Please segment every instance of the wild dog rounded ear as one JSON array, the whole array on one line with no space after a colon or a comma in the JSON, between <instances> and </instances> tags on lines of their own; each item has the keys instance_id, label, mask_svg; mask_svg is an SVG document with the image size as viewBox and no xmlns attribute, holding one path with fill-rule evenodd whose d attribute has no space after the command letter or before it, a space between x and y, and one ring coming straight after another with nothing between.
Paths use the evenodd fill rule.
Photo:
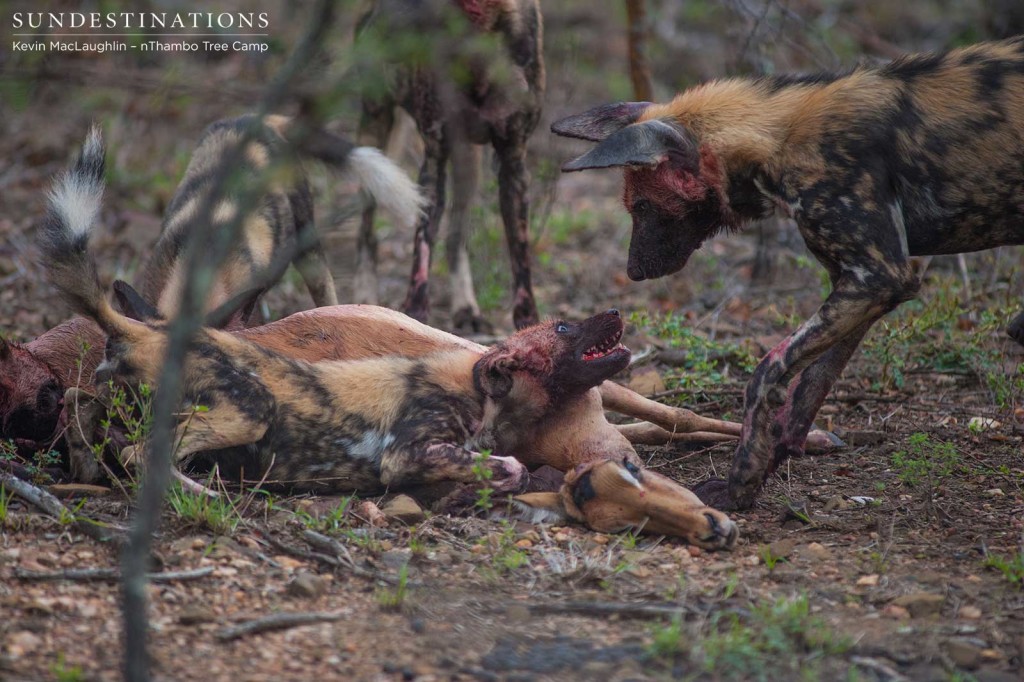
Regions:
<instances>
[{"instance_id":1,"label":"wild dog rounded ear","mask_svg":"<svg viewBox=\"0 0 1024 682\"><path fill-rule=\"evenodd\" d=\"M504 398L511 391L513 384L513 373L517 367L516 361L509 353L500 351L491 352L478 361L474 369L474 379L478 390L486 396L496 399Z\"/></svg>"},{"instance_id":2,"label":"wild dog rounded ear","mask_svg":"<svg viewBox=\"0 0 1024 682\"><path fill-rule=\"evenodd\" d=\"M607 137L587 153L563 165L562 172L625 166L652 167L669 158L675 167L692 172L698 171L700 157L697 143L692 134L682 126L674 123L656 119L627 126Z\"/></svg>"},{"instance_id":3,"label":"wild dog rounded ear","mask_svg":"<svg viewBox=\"0 0 1024 682\"><path fill-rule=\"evenodd\" d=\"M129 318L142 322L160 320L161 316L155 307L147 302L130 284L121 280L114 280L113 287L115 300L122 313Z\"/></svg>"},{"instance_id":4,"label":"wild dog rounded ear","mask_svg":"<svg viewBox=\"0 0 1024 682\"><path fill-rule=\"evenodd\" d=\"M613 133L637 121L642 114L652 104L649 102L619 102L593 108L583 113L563 118L551 124L551 131L558 135L592 141L601 141Z\"/></svg>"}]
</instances>

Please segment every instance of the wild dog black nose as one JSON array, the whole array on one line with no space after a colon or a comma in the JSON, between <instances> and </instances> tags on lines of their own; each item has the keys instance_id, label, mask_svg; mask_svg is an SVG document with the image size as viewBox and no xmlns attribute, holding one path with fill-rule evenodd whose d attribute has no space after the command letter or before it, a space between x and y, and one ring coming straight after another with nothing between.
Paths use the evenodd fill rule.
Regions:
<instances>
[{"instance_id":1,"label":"wild dog black nose","mask_svg":"<svg viewBox=\"0 0 1024 682\"><path fill-rule=\"evenodd\" d=\"M642 267L638 265L631 264L627 266L627 276L633 281L642 281L647 278Z\"/></svg>"},{"instance_id":2,"label":"wild dog black nose","mask_svg":"<svg viewBox=\"0 0 1024 682\"><path fill-rule=\"evenodd\" d=\"M608 310L607 309L606 313L614 316L619 317L621 312L617 309L613 308Z\"/></svg>"},{"instance_id":3,"label":"wild dog black nose","mask_svg":"<svg viewBox=\"0 0 1024 682\"><path fill-rule=\"evenodd\" d=\"M36 399L36 409L42 415L49 415L56 412L59 412L63 398L63 392L60 386L54 381L49 381L39 388Z\"/></svg>"}]
</instances>

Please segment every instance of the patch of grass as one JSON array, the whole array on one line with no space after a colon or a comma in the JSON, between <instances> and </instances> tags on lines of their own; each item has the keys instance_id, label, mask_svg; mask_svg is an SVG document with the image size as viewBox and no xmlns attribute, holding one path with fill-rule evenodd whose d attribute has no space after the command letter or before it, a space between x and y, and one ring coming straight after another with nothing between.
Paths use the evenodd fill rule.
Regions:
<instances>
[{"instance_id":1,"label":"patch of grass","mask_svg":"<svg viewBox=\"0 0 1024 682\"><path fill-rule=\"evenodd\" d=\"M935 442L927 434L918 432L911 435L907 442L907 449L895 452L892 457L892 463L900 480L911 486L916 486L924 482L933 487L942 479L950 475L960 465L961 457L953 444L949 442Z\"/></svg>"},{"instance_id":2,"label":"patch of grass","mask_svg":"<svg viewBox=\"0 0 1024 682\"><path fill-rule=\"evenodd\" d=\"M700 626L685 628L679 619L654 629L649 652L662 661L685 657L714 679L729 680L819 679L821 664L825 657L843 654L852 644L847 638L836 635L823 618L811 615L808 596L802 595L794 598L781 598L775 601L764 601L754 605L746 615L718 612Z\"/></svg>"},{"instance_id":3,"label":"patch of grass","mask_svg":"<svg viewBox=\"0 0 1024 682\"><path fill-rule=\"evenodd\" d=\"M496 578L515 570L527 564L530 556L522 549L516 546L516 535L514 527L508 521L503 521L501 533L484 539L483 542L491 546L490 568L494 573L493 577Z\"/></svg>"},{"instance_id":4,"label":"patch of grass","mask_svg":"<svg viewBox=\"0 0 1024 682\"><path fill-rule=\"evenodd\" d=\"M493 471L485 464L492 453L488 450L483 450L474 458L474 462L471 469L475 479L481 485L476 492L477 498L474 504L479 509L485 512L490 510L493 506L492 497L494 490L486 484L493 476Z\"/></svg>"},{"instance_id":5,"label":"patch of grass","mask_svg":"<svg viewBox=\"0 0 1024 682\"><path fill-rule=\"evenodd\" d=\"M81 666L76 665L70 666L66 663L64 655L61 652L57 657L57 661L50 666L50 670L57 682L79 682L84 681L86 677Z\"/></svg>"},{"instance_id":6,"label":"patch of grass","mask_svg":"<svg viewBox=\"0 0 1024 682\"><path fill-rule=\"evenodd\" d=\"M738 374L749 375L757 365L757 358L740 344L712 340L693 330L688 320L676 314L653 315L647 312L638 312L630 315L630 322L648 334L663 340L669 347L687 351L689 358L680 373L667 377L666 383L669 388L681 388L698 392L718 385L727 380L733 370L738 370Z\"/></svg>"},{"instance_id":7,"label":"patch of grass","mask_svg":"<svg viewBox=\"0 0 1024 682\"><path fill-rule=\"evenodd\" d=\"M306 528L322 533L330 533L339 531L346 527L347 523L346 514L357 496L344 497L338 505L325 514L319 515L313 515L303 510L294 511L295 516L301 521Z\"/></svg>"},{"instance_id":8,"label":"patch of grass","mask_svg":"<svg viewBox=\"0 0 1024 682\"><path fill-rule=\"evenodd\" d=\"M233 502L226 493L221 493L217 498L184 490L176 481L168 492L167 501L176 516L183 521L209 530L218 535L230 535L235 531L242 521L241 515Z\"/></svg>"},{"instance_id":9,"label":"patch of grass","mask_svg":"<svg viewBox=\"0 0 1024 682\"><path fill-rule=\"evenodd\" d=\"M874 327L862 344L864 354L875 361L881 372L872 378L874 391L905 388L907 371L922 369L939 372L969 372L987 387L994 402L1003 409L1024 401L1024 366L1006 367L1004 350L992 339L1003 339L1003 329L1007 321L1017 312L1016 305L995 303L982 310L961 306L960 299L962 286L955 278L933 278L928 287L930 296L927 302L910 301Z\"/></svg>"},{"instance_id":10,"label":"patch of grass","mask_svg":"<svg viewBox=\"0 0 1024 682\"><path fill-rule=\"evenodd\" d=\"M0 526L6 526L8 520L10 496L4 486L0 484Z\"/></svg>"},{"instance_id":11,"label":"patch of grass","mask_svg":"<svg viewBox=\"0 0 1024 682\"><path fill-rule=\"evenodd\" d=\"M1007 557L989 553L986 557L984 563L986 567L1000 571L1011 584L1019 589L1024 589L1024 545L1015 555Z\"/></svg>"},{"instance_id":12,"label":"patch of grass","mask_svg":"<svg viewBox=\"0 0 1024 682\"><path fill-rule=\"evenodd\" d=\"M409 592L408 581L408 564L406 563L399 569L398 576L398 583L392 588L386 588L378 590L376 595L379 605L385 610L396 611L400 610L405 602Z\"/></svg>"},{"instance_id":13,"label":"patch of grass","mask_svg":"<svg viewBox=\"0 0 1024 682\"><path fill-rule=\"evenodd\" d=\"M758 552L759 556L769 571L773 571L775 566L781 561L785 561L784 557L773 555L770 545L762 545Z\"/></svg>"}]
</instances>

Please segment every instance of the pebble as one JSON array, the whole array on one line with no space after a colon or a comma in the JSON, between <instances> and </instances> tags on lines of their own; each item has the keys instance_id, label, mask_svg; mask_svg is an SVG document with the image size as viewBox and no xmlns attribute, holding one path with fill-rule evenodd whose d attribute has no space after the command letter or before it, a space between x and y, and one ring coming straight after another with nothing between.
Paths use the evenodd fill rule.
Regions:
<instances>
[{"instance_id":1,"label":"pebble","mask_svg":"<svg viewBox=\"0 0 1024 682\"><path fill-rule=\"evenodd\" d=\"M899 597L891 602L895 605L905 608L913 618L920 618L938 614L945 603L945 597L942 595L924 592L918 592Z\"/></svg>"},{"instance_id":2,"label":"pebble","mask_svg":"<svg viewBox=\"0 0 1024 682\"><path fill-rule=\"evenodd\" d=\"M959 617L969 620L979 620L982 615L981 609L975 606L962 606L959 611Z\"/></svg>"},{"instance_id":3,"label":"pebble","mask_svg":"<svg viewBox=\"0 0 1024 682\"><path fill-rule=\"evenodd\" d=\"M320 596L326 591L327 587L326 582L320 577L307 571L301 571L287 584L286 591L289 595L302 598L315 598Z\"/></svg>"},{"instance_id":4,"label":"pebble","mask_svg":"<svg viewBox=\"0 0 1024 682\"><path fill-rule=\"evenodd\" d=\"M784 538L770 543L768 547L771 557L778 559L789 557L797 546L797 541L792 538Z\"/></svg>"},{"instance_id":5,"label":"pebble","mask_svg":"<svg viewBox=\"0 0 1024 682\"><path fill-rule=\"evenodd\" d=\"M702 556L703 550L699 547L691 545L687 547L687 551L692 558L696 558Z\"/></svg>"},{"instance_id":6,"label":"pebble","mask_svg":"<svg viewBox=\"0 0 1024 682\"><path fill-rule=\"evenodd\" d=\"M982 648L961 639L951 639L946 642L944 649L951 661L957 666L968 670L972 670L978 667L982 660Z\"/></svg>"},{"instance_id":7,"label":"pebble","mask_svg":"<svg viewBox=\"0 0 1024 682\"><path fill-rule=\"evenodd\" d=\"M985 491L985 495L992 497L1004 497L1005 493L1002 489L998 488L993 488Z\"/></svg>"},{"instance_id":8,"label":"pebble","mask_svg":"<svg viewBox=\"0 0 1024 682\"><path fill-rule=\"evenodd\" d=\"M859 586L873 587L878 585L880 578L879 574L871 574L862 576L856 581L856 585Z\"/></svg>"},{"instance_id":9,"label":"pebble","mask_svg":"<svg viewBox=\"0 0 1024 682\"><path fill-rule=\"evenodd\" d=\"M801 554L806 557L815 561L823 561L828 560L831 556L831 551L819 543L813 542L802 548Z\"/></svg>"},{"instance_id":10,"label":"pebble","mask_svg":"<svg viewBox=\"0 0 1024 682\"><path fill-rule=\"evenodd\" d=\"M212 622L216 620L216 615L208 606L200 604L193 604L183 608L178 615L178 622L186 626Z\"/></svg>"},{"instance_id":11,"label":"pebble","mask_svg":"<svg viewBox=\"0 0 1024 682\"><path fill-rule=\"evenodd\" d=\"M882 609L882 614L893 619L902 620L908 619L911 617L909 611L904 607L893 604L890 604Z\"/></svg>"},{"instance_id":12,"label":"pebble","mask_svg":"<svg viewBox=\"0 0 1024 682\"><path fill-rule=\"evenodd\" d=\"M427 516L422 508L417 502L407 495L398 495L382 506L381 511L387 518L411 525L422 522Z\"/></svg>"}]
</instances>

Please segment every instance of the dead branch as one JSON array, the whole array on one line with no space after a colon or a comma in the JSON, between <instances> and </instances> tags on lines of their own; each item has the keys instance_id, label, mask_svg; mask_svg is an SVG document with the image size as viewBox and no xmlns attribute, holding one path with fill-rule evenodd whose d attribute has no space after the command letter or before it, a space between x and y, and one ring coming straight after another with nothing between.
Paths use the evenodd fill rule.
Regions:
<instances>
[{"instance_id":1,"label":"dead branch","mask_svg":"<svg viewBox=\"0 0 1024 682\"><path fill-rule=\"evenodd\" d=\"M124 619L125 679L131 682L142 682L150 680L150 659L147 647L148 624L146 590L146 566L170 477L174 415L178 409L184 358L191 339L202 323L204 303L213 273L235 243L243 227L245 213L240 211L237 217L209 235L206 240L192 240L184 256L186 276L179 314L169 327L166 352L153 403L153 419L148 446L147 467L138 501L138 508L123 557L122 608ZM255 113L253 124L228 152L210 182L211 191L197 208L197 220L201 223L209 220L244 155L244 149L253 138L256 127L264 116L279 108L299 80L303 69L308 65L333 22L334 2L319 0L311 15L311 20L295 50L270 84ZM264 188L254 186L248 190L254 196Z\"/></svg>"},{"instance_id":2,"label":"dead branch","mask_svg":"<svg viewBox=\"0 0 1024 682\"><path fill-rule=\"evenodd\" d=\"M278 613L248 621L218 631L214 636L220 641L228 641L240 638L244 636L277 630L287 629L303 625L322 622L336 621L348 616L349 612L306 612Z\"/></svg>"},{"instance_id":3,"label":"dead branch","mask_svg":"<svg viewBox=\"0 0 1024 682\"><path fill-rule=\"evenodd\" d=\"M36 507L49 516L61 523L67 523L75 530L98 542L114 542L118 545L122 539L119 529L102 522L94 520L70 511L58 499L48 492L9 473L0 471L0 485Z\"/></svg>"},{"instance_id":4,"label":"dead branch","mask_svg":"<svg viewBox=\"0 0 1024 682\"><path fill-rule=\"evenodd\" d=\"M538 615L551 614L570 614L597 617L607 617L613 615L623 618L643 619L656 618L668 618L690 614L702 614L702 610L691 604L624 603L620 602L593 602L571 601L550 603L539 602L528 604L530 612Z\"/></svg>"},{"instance_id":5,"label":"dead branch","mask_svg":"<svg viewBox=\"0 0 1024 682\"><path fill-rule=\"evenodd\" d=\"M39 572L16 567L13 574L19 579L29 581L115 581L121 579L121 572L115 568L100 568L68 569L51 572ZM147 579L152 582L164 582L192 580L208 576L214 572L215 567L210 566L192 570L151 573L147 574Z\"/></svg>"}]
</instances>

